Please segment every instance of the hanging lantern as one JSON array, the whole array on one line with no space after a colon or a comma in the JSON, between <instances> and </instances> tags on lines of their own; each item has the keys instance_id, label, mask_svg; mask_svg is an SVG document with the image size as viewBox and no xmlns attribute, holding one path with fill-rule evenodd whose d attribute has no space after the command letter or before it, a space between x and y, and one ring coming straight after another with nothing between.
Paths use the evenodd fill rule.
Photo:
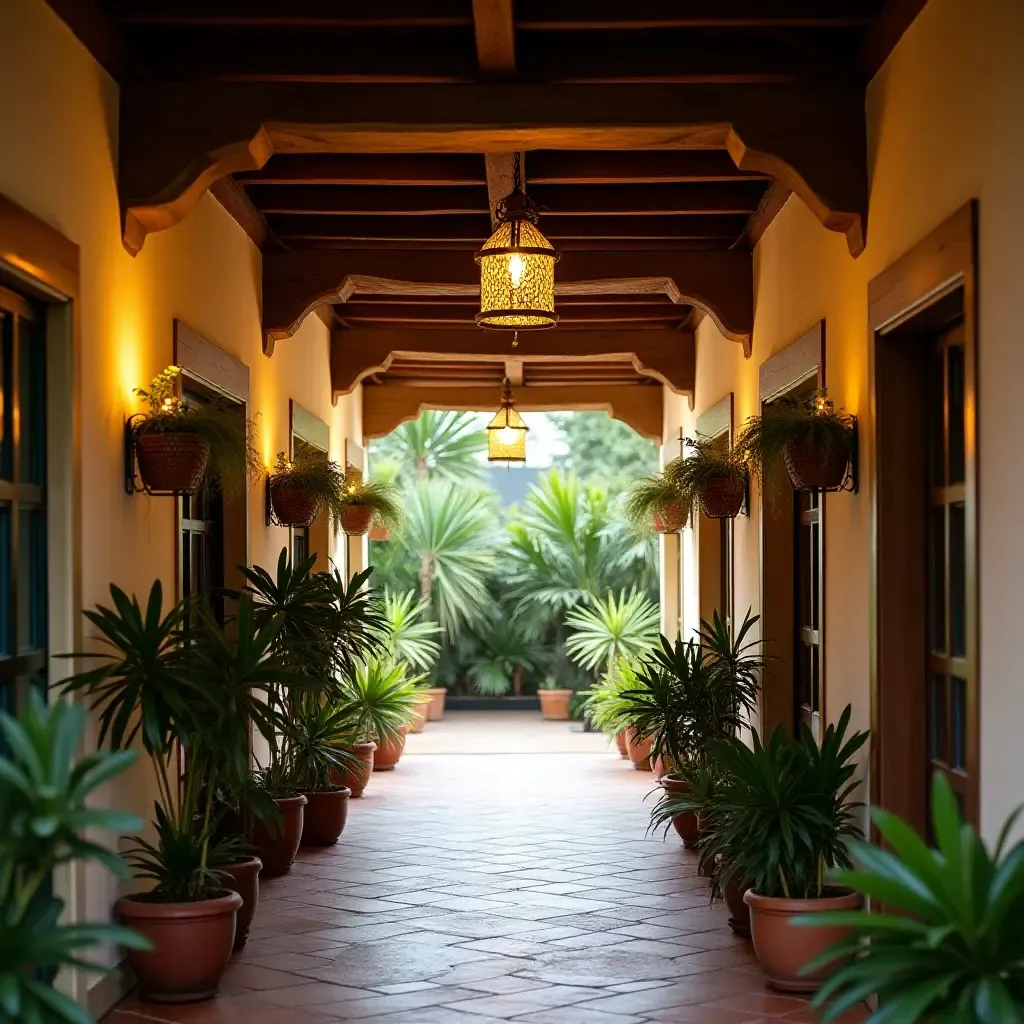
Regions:
<instances>
[{"instance_id":1,"label":"hanging lantern","mask_svg":"<svg viewBox=\"0 0 1024 1024\"><path fill-rule=\"evenodd\" d=\"M510 383L507 378L503 381L500 407L487 427L489 462L526 462L526 434L529 429L514 406Z\"/></svg>"},{"instance_id":2,"label":"hanging lantern","mask_svg":"<svg viewBox=\"0 0 1024 1024\"><path fill-rule=\"evenodd\" d=\"M559 319L554 310L554 265L560 255L536 226L538 218L536 208L522 190L520 156L518 152L514 156L513 192L500 202L495 212L498 226L474 257L481 269L481 308L475 319L481 327L519 331L553 328Z\"/></svg>"}]
</instances>

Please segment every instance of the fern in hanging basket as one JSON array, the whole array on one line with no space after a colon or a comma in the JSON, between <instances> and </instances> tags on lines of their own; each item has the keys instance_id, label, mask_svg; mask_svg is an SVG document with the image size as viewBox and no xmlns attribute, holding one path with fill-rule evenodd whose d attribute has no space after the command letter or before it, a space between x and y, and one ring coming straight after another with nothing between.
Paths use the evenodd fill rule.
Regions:
<instances>
[{"instance_id":1,"label":"fern in hanging basket","mask_svg":"<svg viewBox=\"0 0 1024 1024\"><path fill-rule=\"evenodd\" d=\"M748 477L746 462L738 451L717 439L701 438L695 440L687 438L684 443L689 453L687 457L675 460L666 467L665 475L674 482L688 508L697 503L707 518L735 518L741 510L746 496Z\"/></svg>"},{"instance_id":2,"label":"fern in hanging basket","mask_svg":"<svg viewBox=\"0 0 1024 1024\"><path fill-rule=\"evenodd\" d=\"M684 526L690 515L691 506L681 492L673 476L673 465L678 459L668 465L663 473L651 475L635 482L630 489L625 505L625 516L638 534L647 534L652 528L659 533L676 533Z\"/></svg>"},{"instance_id":3,"label":"fern in hanging basket","mask_svg":"<svg viewBox=\"0 0 1024 1024\"><path fill-rule=\"evenodd\" d=\"M287 459L283 451L278 453L275 467L269 482L271 501L275 515L282 526L308 527L319 513L326 513L334 525L341 522L344 509L344 475L339 465L330 459L326 453L312 446L299 444L291 460Z\"/></svg>"},{"instance_id":4,"label":"fern in hanging basket","mask_svg":"<svg viewBox=\"0 0 1024 1024\"><path fill-rule=\"evenodd\" d=\"M737 449L743 453L767 493L777 495L787 477L795 490L836 490L842 487L853 451L855 418L835 408L822 389L809 398L784 397L767 405L760 416L749 417L737 441Z\"/></svg>"},{"instance_id":5,"label":"fern in hanging basket","mask_svg":"<svg viewBox=\"0 0 1024 1024\"><path fill-rule=\"evenodd\" d=\"M383 527L397 527L403 519L403 512L400 502L400 490L396 484L382 481L364 481L360 475L353 474L344 481L341 506L341 522L343 531L349 535L365 535L372 525Z\"/></svg>"},{"instance_id":6,"label":"fern in hanging basket","mask_svg":"<svg viewBox=\"0 0 1024 1024\"><path fill-rule=\"evenodd\" d=\"M149 404L149 412L132 423L132 438L143 483L152 491L190 493L197 491L205 478L213 488L229 494L242 493L249 481L258 477L262 468L259 455L255 448L255 424L226 403L216 402L205 405L192 405L174 394L174 383L181 369L172 365L153 378L147 389L137 388L133 392Z\"/></svg>"}]
</instances>

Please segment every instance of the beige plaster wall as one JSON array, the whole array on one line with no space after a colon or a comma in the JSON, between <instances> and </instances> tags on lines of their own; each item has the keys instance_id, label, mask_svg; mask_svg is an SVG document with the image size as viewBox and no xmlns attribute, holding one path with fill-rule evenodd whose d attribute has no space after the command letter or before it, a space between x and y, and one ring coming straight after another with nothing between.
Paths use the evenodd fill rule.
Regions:
<instances>
[{"instance_id":1,"label":"beige plaster wall","mask_svg":"<svg viewBox=\"0 0 1024 1024\"><path fill-rule=\"evenodd\" d=\"M278 344L272 360L262 354L260 324L260 255L256 247L210 195L176 228L150 236L141 255L133 260L121 246L115 178L118 88L42 0L1 0L0 5L0 192L59 230L81 248L80 346L75 387L81 423L72 451L51 450L52 459L78 460L81 481L74 521L74 554L85 607L105 599L109 582L143 593L159 577L167 594L175 592L175 501L123 493L122 439L123 417L140 409L131 392L172 361L172 320L176 317L250 367L252 412L258 423L260 451L268 464L288 443L290 397L332 425L331 451L341 452L344 436L361 438L359 395L331 404L327 329L312 315L294 338ZM96 919L108 916L116 889L104 871L88 870L70 882L73 916ZM250 561L274 564L288 531L266 526L262 484L252 485L249 509ZM147 773L141 768L103 794L110 803L150 817L152 796Z\"/></svg>"},{"instance_id":2,"label":"beige plaster wall","mask_svg":"<svg viewBox=\"0 0 1024 1024\"><path fill-rule=\"evenodd\" d=\"M756 411L759 364L825 318L827 382L831 396L871 430L868 401L867 282L973 197L980 201L979 286L979 384L982 828L991 837L1020 797L1019 780L1024 774L1024 751L1018 737L1024 720L1024 686L1015 640L1019 610L1024 600L1024 549L1019 536L1020 509L1024 498L1015 411L1024 379L1024 290L1021 286L1020 255L1024 221L1024 4L1011 0L930 0L869 87L867 103L872 185L866 251L856 261L849 257L843 237L822 228L799 199L791 198L755 252L756 308L752 358L744 361L739 346L723 339L707 319L698 332L696 415L734 390L737 422ZM868 607L870 465L861 463L868 484L859 495L826 495L826 706L830 719L852 702L856 727L870 723ZM760 605L757 517L736 522L736 611ZM683 402L666 393L666 434L694 422Z\"/></svg>"}]
</instances>

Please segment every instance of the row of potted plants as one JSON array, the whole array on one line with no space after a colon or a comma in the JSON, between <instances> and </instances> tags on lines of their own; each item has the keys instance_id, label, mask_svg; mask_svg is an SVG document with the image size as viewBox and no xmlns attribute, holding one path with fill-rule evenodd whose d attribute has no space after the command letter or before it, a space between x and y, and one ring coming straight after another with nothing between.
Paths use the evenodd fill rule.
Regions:
<instances>
[{"instance_id":1,"label":"row of potted plants","mask_svg":"<svg viewBox=\"0 0 1024 1024\"><path fill-rule=\"evenodd\" d=\"M237 408L223 402L195 403L182 398L176 390L181 368L170 366L155 377L146 389L138 388L134 393L148 404L148 412L130 419L131 443L144 489L157 493L195 493L204 482L226 493L237 493L263 474L262 462L255 446L255 424L242 416ZM386 482L365 480L359 471L345 472L324 451L298 441L291 459L280 451L268 476L268 500L276 522L287 527L309 527L318 515L325 515L348 535L364 535L374 526L387 529L401 521L401 509L396 487Z\"/></svg>"},{"instance_id":2,"label":"row of potted plants","mask_svg":"<svg viewBox=\"0 0 1024 1024\"><path fill-rule=\"evenodd\" d=\"M750 474L757 476L769 497L777 496L787 480L795 490L837 490L843 487L851 461L855 457L856 425L853 417L837 409L822 391L807 399L785 397L767 405L761 415L750 417L731 446L726 439L711 438L685 439L685 452L665 466L663 472L637 481L627 499L626 514L637 528L672 534L684 526L696 506L709 518L734 518L740 514L746 499Z\"/></svg>"},{"instance_id":3,"label":"row of potted plants","mask_svg":"<svg viewBox=\"0 0 1024 1024\"><path fill-rule=\"evenodd\" d=\"M871 1022L932 1020L1001 1022L1024 1020L1024 842L1009 843L1018 815L1011 816L991 854L972 827L962 823L959 806L944 776L936 774L930 815L938 847L933 849L905 823L877 807L871 815L887 848L866 843L860 830L855 758L869 738L866 732L849 733L850 707L826 729L819 744L806 728L795 738L779 726L765 743L744 723L756 699L763 666L759 642L747 640L756 619L748 615L733 642L717 615L691 643L661 641L661 648L631 663L620 663L590 695L587 709L607 731L627 736L627 751L646 750L660 778L660 799L651 814L651 828L675 826L687 846L698 851L700 872L710 877L711 899L725 898L734 932L750 937L769 985L785 991L813 992L824 1022L835 1020L873 994L879 1003ZM864 909L865 898L885 905L885 911Z\"/></svg>"},{"instance_id":4,"label":"row of potted plants","mask_svg":"<svg viewBox=\"0 0 1024 1024\"><path fill-rule=\"evenodd\" d=\"M366 586L371 569L345 580L338 572L313 572L314 558L293 566L283 550L274 574L261 567L241 568L246 586L223 594L231 612L221 624L207 605L188 598L165 610L160 581L154 583L144 606L112 585L112 604L85 612L104 650L78 656L100 664L63 682L65 693L84 696L99 716L99 744L119 753L140 746L151 763L157 791L153 841L139 838L125 856L130 867L151 889L118 900L117 916L148 941L147 947L127 950L143 998L158 1002L188 1002L213 996L232 951L242 946L258 904L258 875L287 873L301 844L321 846L336 844L346 823L348 798L362 794L373 769L393 769L402 753L406 732L425 699L419 681L395 655L384 605Z\"/></svg>"}]
</instances>

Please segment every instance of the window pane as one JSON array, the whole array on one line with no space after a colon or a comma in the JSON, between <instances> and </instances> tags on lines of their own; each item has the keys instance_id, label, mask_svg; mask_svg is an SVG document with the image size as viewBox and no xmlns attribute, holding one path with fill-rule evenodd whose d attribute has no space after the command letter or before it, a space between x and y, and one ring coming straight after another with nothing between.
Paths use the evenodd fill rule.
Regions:
<instances>
[{"instance_id":1,"label":"window pane","mask_svg":"<svg viewBox=\"0 0 1024 1024\"><path fill-rule=\"evenodd\" d=\"M950 680L950 712L951 716L950 729L950 767L959 769L966 767L966 735L967 729L966 680L953 676Z\"/></svg>"},{"instance_id":2,"label":"window pane","mask_svg":"<svg viewBox=\"0 0 1024 1024\"><path fill-rule=\"evenodd\" d=\"M945 506L931 508L929 515L928 536L928 633L930 649L939 652L944 652L946 648L946 629L945 625L946 607L945 580Z\"/></svg>"},{"instance_id":3,"label":"window pane","mask_svg":"<svg viewBox=\"0 0 1024 1024\"><path fill-rule=\"evenodd\" d=\"M23 509L19 515L18 606L18 649L22 651L31 650L43 650L46 646L47 632L46 541L46 523L45 512L41 509Z\"/></svg>"},{"instance_id":4,"label":"window pane","mask_svg":"<svg viewBox=\"0 0 1024 1024\"><path fill-rule=\"evenodd\" d=\"M13 420L14 398L13 363L13 318L9 315L0 313L0 479L12 480L13 476Z\"/></svg>"},{"instance_id":5,"label":"window pane","mask_svg":"<svg viewBox=\"0 0 1024 1024\"><path fill-rule=\"evenodd\" d=\"M964 375L965 371L964 350L962 346L953 346L948 351L949 460L949 483L959 483L965 480L965 415L964 398L965 386Z\"/></svg>"},{"instance_id":6,"label":"window pane","mask_svg":"<svg viewBox=\"0 0 1024 1024\"><path fill-rule=\"evenodd\" d=\"M41 325L23 319L19 321L19 402L21 447L19 475L23 482L41 485L45 483L45 450L46 432L45 409L45 345Z\"/></svg>"},{"instance_id":7,"label":"window pane","mask_svg":"<svg viewBox=\"0 0 1024 1024\"><path fill-rule=\"evenodd\" d=\"M966 652L966 542L965 507L963 502L950 505L950 609L951 653L955 656L964 656Z\"/></svg>"},{"instance_id":8,"label":"window pane","mask_svg":"<svg viewBox=\"0 0 1024 1024\"><path fill-rule=\"evenodd\" d=\"M11 509L9 505L0 505L0 656L10 656L13 652L13 644L10 600L12 583L11 572L12 561L11 542Z\"/></svg>"},{"instance_id":9,"label":"window pane","mask_svg":"<svg viewBox=\"0 0 1024 1024\"><path fill-rule=\"evenodd\" d=\"M926 400L928 458L929 470L929 482L931 486L940 486L945 484L945 449L944 400L945 393L944 376L945 355L940 349L929 358Z\"/></svg>"},{"instance_id":10,"label":"window pane","mask_svg":"<svg viewBox=\"0 0 1024 1024\"><path fill-rule=\"evenodd\" d=\"M929 673L928 740L929 757L934 761L947 762L947 718L946 677L935 673Z\"/></svg>"}]
</instances>

